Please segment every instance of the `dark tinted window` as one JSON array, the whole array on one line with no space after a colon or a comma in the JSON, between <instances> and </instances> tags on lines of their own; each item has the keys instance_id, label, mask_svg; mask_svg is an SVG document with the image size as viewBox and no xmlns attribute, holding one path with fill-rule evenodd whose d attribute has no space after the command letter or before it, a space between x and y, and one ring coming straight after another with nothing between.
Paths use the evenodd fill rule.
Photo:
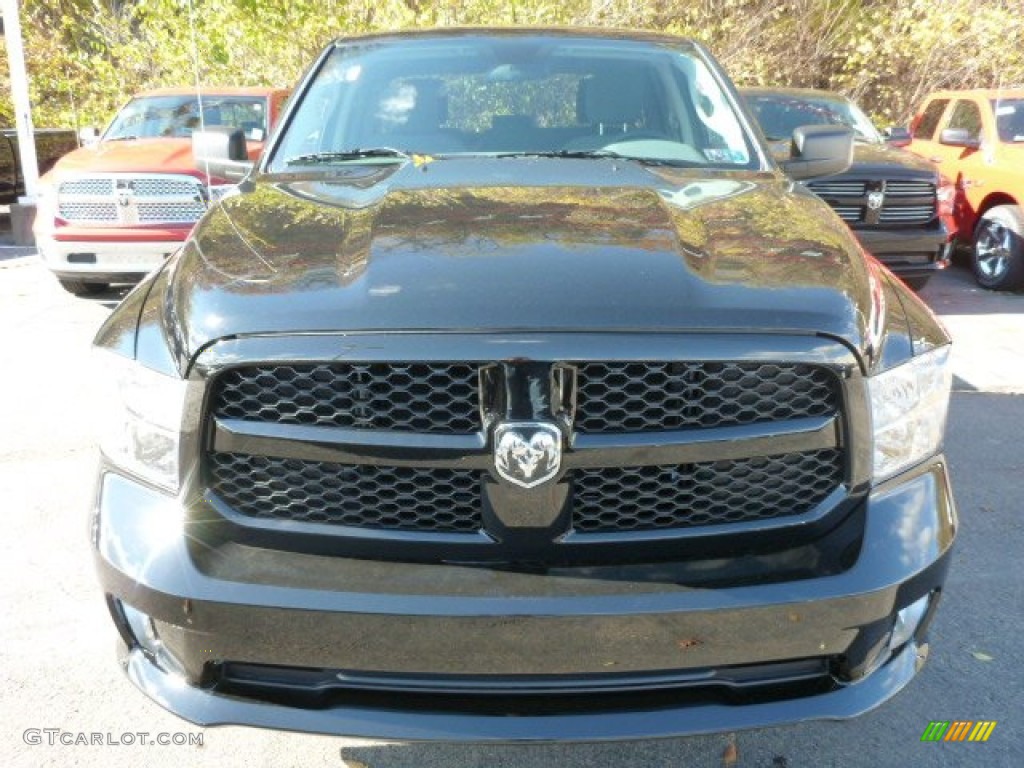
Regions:
<instances>
[{"instance_id":1,"label":"dark tinted window","mask_svg":"<svg viewBox=\"0 0 1024 768\"><path fill-rule=\"evenodd\" d=\"M1000 141L1016 143L1024 142L1024 99L1014 98L1012 99L992 100L992 106L996 119L996 126Z\"/></svg>"},{"instance_id":2,"label":"dark tinted window","mask_svg":"<svg viewBox=\"0 0 1024 768\"><path fill-rule=\"evenodd\" d=\"M914 127L912 132L914 138L931 139L934 135L940 119L946 108L949 102L948 98L930 102L920 119Z\"/></svg>"},{"instance_id":3,"label":"dark tinted window","mask_svg":"<svg viewBox=\"0 0 1024 768\"><path fill-rule=\"evenodd\" d=\"M15 149L13 141L5 136L0 136L0 199L7 202L16 195L16 175Z\"/></svg>"},{"instance_id":4,"label":"dark tinted window","mask_svg":"<svg viewBox=\"0 0 1024 768\"><path fill-rule=\"evenodd\" d=\"M766 137L771 141L788 139L795 128L806 125L844 125L853 129L857 139L872 143L881 143L882 139L868 117L851 101L837 97L746 92L744 96L747 103L754 113Z\"/></svg>"},{"instance_id":5,"label":"dark tinted window","mask_svg":"<svg viewBox=\"0 0 1024 768\"><path fill-rule=\"evenodd\" d=\"M982 124L980 110L973 101L958 100L955 105L949 121L948 128L955 129L963 129L967 131L970 139L981 140Z\"/></svg>"}]
</instances>

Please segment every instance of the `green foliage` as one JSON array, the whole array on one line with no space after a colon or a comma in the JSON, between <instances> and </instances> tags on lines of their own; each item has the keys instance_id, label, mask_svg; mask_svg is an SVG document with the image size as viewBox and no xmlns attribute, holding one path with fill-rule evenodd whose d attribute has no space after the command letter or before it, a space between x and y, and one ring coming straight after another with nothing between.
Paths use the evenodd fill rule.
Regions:
<instances>
[{"instance_id":1,"label":"green foliage","mask_svg":"<svg viewBox=\"0 0 1024 768\"><path fill-rule=\"evenodd\" d=\"M828 88L850 94L882 123L905 122L927 92L938 87L987 87L1024 82L1024 19L1019 0L604 0L178 0L22 0L22 20L35 123L40 126L103 125L130 95L145 88L201 82L208 85L293 85L318 52L331 38L370 31L454 25L581 25L655 29L695 37L709 46L739 84L785 85ZM0 48L0 125L12 125L5 48Z\"/></svg>"}]
</instances>

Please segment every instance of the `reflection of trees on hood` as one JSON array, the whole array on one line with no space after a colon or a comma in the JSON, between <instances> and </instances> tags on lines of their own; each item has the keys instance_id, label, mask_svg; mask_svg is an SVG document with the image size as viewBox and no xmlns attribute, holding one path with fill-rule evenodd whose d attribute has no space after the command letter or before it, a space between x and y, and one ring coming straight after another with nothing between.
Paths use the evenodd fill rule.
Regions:
<instances>
[{"instance_id":1,"label":"reflection of trees on hood","mask_svg":"<svg viewBox=\"0 0 1024 768\"><path fill-rule=\"evenodd\" d=\"M547 241L560 248L578 248L609 244L650 251L675 250L676 244L655 192L647 190L495 187L464 189L399 190L364 208L346 208L287 194L263 183L251 193L226 200L220 210L211 215L196 234L203 254L216 254L219 269L227 273L267 279L273 270L280 270L279 280L301 268L329 265L337 281L348 284L363 272L370 257L380 258L397 251L432 252L443 258L498 256L514 253L515 246Z\"/></svg>"},{"instance_id":2,"label":"reflection of trees on hood","mask_svg":"<svg viewBox=\"0 0 1024 768\"><path fill-rule=\"evenodd\" d=\"M852 239L848 229L822 204L811 198L799 198L784 192L782 185L756 186L741 194L724 196L693 210L669 207L684 257L690 268L709 280L725 282L754 279L767 286L798 285L813 276L815 282L843 267Z\"/></svg>"},{"instance_id":3,"label":"reflection of trees on hood","mask_svg":"<svg viewBox=\"0 0 1024 768\"><path fill-rule=\"evenodd\" d=\"M624 252L676 253L690 269L715 282L755 279L766 285L796 285L812 276L817 280L841 267L851 235L813 196L802 200L784 192L783 184L753 185L729 194L707 194L700 204L686 207L672 203L674 189L578 187L490 187L387 190L379 185L359 191L350 185L321 182L285 185L257 184L251 192L228 199L203 222L196 235L200 250L213 261L213 272L240 281L265 281L307 287L350 284L364 274L371 260L414 253L441 259L515 258L519 248L551 248L554 259L558 250L620 249Z\"/></svg>"}]
</instances>

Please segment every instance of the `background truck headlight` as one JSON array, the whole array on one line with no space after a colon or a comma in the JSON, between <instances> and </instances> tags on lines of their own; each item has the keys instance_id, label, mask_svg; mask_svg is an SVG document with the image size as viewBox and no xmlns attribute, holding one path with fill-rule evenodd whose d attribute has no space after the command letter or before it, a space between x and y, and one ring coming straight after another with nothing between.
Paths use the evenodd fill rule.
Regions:
<instances>
[{"instance_id":1,"label":"background truck headlight","mask_svg":"<svg viewBox=\"0 0 1024 768\"><path fill-rule=\"evenodd\" d=\"M105 392L101 393L105 405L100 426L100 449L113 464L129 473L171 492L177 492L180 481L180 440L187 385L185 380L158 372L109 351L97 350L95 356L100 375L106 382Z\"/></svg>"},{"instance_id":2,"label":"background truck headlight","mask_svg":"<svg viewBox=\"0 0 1024 768\"><path fill-rule=\"evenodd\" d=\"M915 357L903 364L868 379L873 429L873 472L876 483L889 478L938 452L943 439L951 385L951 370L949 364L950 345L947 345Z\"/></svg>"}]
</instances>

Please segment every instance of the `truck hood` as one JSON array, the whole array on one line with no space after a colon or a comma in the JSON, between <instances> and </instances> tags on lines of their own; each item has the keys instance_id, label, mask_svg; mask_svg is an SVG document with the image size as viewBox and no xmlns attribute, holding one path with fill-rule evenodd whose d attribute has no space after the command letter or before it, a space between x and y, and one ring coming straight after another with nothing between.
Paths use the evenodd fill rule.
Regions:
<instances>
[{"instance_id":1,"label":"truck hood","mask_svg":"<svg viewBox=\"0 0 1024 768\"><path fill-rule=\"evenodd\" d=\"M91 173L118 173L127 172L156 173L180 173L195 174L190 139L161 138L101 142L73 151L61 158L50 173L57 176Z\"/></svg>"},{"instance_id":2,"label":"truck hood","mask_svg":"<svg viewBox=\"0 0 1024 768\"><path fill-rule=\"evenodd\" d=\"M166 276L167 311L175 316L173 346L186 361L210 341L233 335L359 330L364 331L594 330L791 332L832 335L870 358L878 309L872 310L871 268L850 233L823 202L775 173L692 172L611 160L480 158L441 160L420 165L343 168L330 175L258 177L206 214Z\"/></svg>"},{"instance_id":3,"label":"truck hood","mask_svg":"<svg viewBox=\"0 0 1024 768\"><path fill-rule=\"evenodd\" d=\"M935 166L928 161L907 151L884 144L869 144L857 142L854 148L854 159L849 171L839 176L865 177L921 179L932 181L937 173Z\"/></svg>"}]
</instances>

